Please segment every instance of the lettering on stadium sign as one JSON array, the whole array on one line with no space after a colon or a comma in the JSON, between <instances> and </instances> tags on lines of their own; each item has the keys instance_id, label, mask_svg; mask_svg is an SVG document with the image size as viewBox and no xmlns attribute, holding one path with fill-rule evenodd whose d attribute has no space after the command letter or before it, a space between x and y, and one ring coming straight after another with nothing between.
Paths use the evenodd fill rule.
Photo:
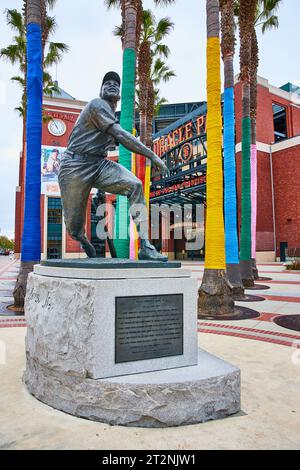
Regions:
<instances>
[{"instance_id":1,"label":"lettering on stadium sign","mask_svg":"<svg viewBox=\"0 0 300 470\"><path fill-rule=\"evenodd\" d=\"M165 194L174 193L175 191L179 191L188 188L204 184L206 183L206 175L202 175L202 176L195 178L191 179L191 180L176 184L171 186L156 190L150 193L150 198L152 198L160 196Z\"/></svg>"},{"instance_id":2,"label":"lettering on stadium sign","mask_svg":"<svg viewBox=\"0 0 300 470\"><path fill-rule=\"evenodd\" d=\"M161 137L155 140L153 144L153 150L160 158L165 154L181 144L182 144L180 151L180 158L185 162L189 161L193 155L192 146L188 141L206 133L206 115L201 116L197 116L196 120L192 120L164 136Z\"/></svg>"},{"instance_id":3,"label":"lettering on stadium sign","mask_svg":"<svg viewBox=\"0 0 300 470\"><path fill-rule=\"evenodd\" d=\"M60 119L64 121L68 121L74 123L75 123L77 119L79 114L64 113L58 112L46 111L46 113L44 113L53 119L56 118Z\"/></svg>"}]
</instances>

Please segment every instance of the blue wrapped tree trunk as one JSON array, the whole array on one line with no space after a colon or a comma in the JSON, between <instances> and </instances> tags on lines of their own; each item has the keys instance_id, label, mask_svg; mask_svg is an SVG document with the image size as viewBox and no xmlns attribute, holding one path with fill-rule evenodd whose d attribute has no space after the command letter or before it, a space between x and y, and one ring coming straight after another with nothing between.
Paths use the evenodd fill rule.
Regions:
<instances>
[{"instance_id":1,"label":"blue wrapped tree trunk","mask_svg":"<svg viewBox=\"0 0 300 470\"><path fill-rule=\"evenodd\" d=\"M45 10L45 5L44 0L26 0L25 5L25 9L27 29L26 39L27 43L27 65L26 69L27 93L26 150L26 170L24 220L21 256L21 265L14 292L14 309L22 313L24 306L28 273L33 270L33 265L40 261L41 245L40 201L41 187L41 156L42 122L43 77L42 56L42 15Z\"/></svg>"}]
</instances>

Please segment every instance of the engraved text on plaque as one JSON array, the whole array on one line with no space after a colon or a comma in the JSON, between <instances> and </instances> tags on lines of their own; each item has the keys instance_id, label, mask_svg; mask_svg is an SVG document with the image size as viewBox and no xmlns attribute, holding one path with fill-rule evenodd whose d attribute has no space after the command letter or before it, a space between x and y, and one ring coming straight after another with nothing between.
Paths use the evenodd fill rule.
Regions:
<instances>
[{"instance_id":1,"label":"engraved text on plaque","mask_svg":"<svg viewBox=\"0 0 300 470\"><path fill-rule=\"evenodd\" d=\"M115 343L115 362L117 363L150 359L172 356L183 355L183 294L170 294L168 295L138 296L134 297L120 297L116 298L116 320Z\"/></svg>"}]
</instances>

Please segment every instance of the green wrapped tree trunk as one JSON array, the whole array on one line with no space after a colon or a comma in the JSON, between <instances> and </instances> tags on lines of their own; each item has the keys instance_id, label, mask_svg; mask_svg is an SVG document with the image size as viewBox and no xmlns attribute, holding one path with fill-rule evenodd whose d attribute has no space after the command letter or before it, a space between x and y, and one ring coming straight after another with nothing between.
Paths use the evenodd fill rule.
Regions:
<instances>
[{"instance_id":1,"label":"green wrapped tree trunk","mask_svg":"<svg viewBox=\"0 0 300 470\"><path fill-rule=\"evenodd\" d=\"M240 250L240 256L241 260L246 261L251 259L251 169L250 165L251 143L251 121L250 117L244 117L242 123L242 191L241 210L242 216Z\"/></svg>"},{"instance_id":2,"label":"green wrapped tree trunk","mask_svg":"<svg viewBox=\"0 0 300 470\"><path fill-rule=\"evenodd\" d=\"M121 99L121 118L120 123L123 128L132 134L134 124L135 98L136 64L136 55L137 39L136 35L137 25L137 6L135 1L124 1L124 40L122 84ZM118 258L129 258L130 236L129 229L130 221L128 200L126 196L118 196L117 201L115 231L115 247ZM119 151L119 163L131 171L131 153L120 144Z\"/></svg>"},{"instance_id":3,"label":"green wrapped tree trunk","mask_svg":"<svg viewBox=\"0 0 300 470\"><path fill-rule=\"evenodd\" d=\"M250 287L254 285L254 279L252 271L252 255L251 232L251 129L250 106L250 79L251 57L251 42L252 28L254 23L257 4L257 0L240 0L239 5L240 50L240 77L242 85L242 104L243 108L242 121L242 171L241 222L240 249L240 261L242 281L245 287Z\"/></svg>"}]
</instances>

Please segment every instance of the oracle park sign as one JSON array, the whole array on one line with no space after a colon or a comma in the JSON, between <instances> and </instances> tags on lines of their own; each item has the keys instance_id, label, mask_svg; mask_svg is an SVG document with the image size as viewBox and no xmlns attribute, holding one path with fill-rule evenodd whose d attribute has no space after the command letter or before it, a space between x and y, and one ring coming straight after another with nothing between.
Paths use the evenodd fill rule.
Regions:
<instances>
[{"instance_id":1,"label":"oracle park sign","mask_svg":"<svg viewBox=\"0 0 300 470\"><path fill-rule=\"evenodd\" d=\"M206 106L204 103L201 107L154 136L153 150L159 157L163 159L170 171L170 176L166 178L161 178L161 176L153 173L150 192L150 200L151 204L156 203L179 204L192 203L200 203L205 201L206 169L206 160L207 156L206 143Z\"/></svg>"},{"instance_id":2,"label":"oracle park sign","mask_svg":"<svg viewBox=\"0 0 300 470\"><path fill-rule=\"evenodd\" d=\"M182 125L174 130L171 130L168 134L158 138L153 142L153 150L159 157L163 157L167 153L175 148L179 148L180 157L183 161L187 161L193 157L192 146L191 140L206 133L206 115L204 116L202 115L197 117L194 121L192 120L183 125Z\"/></svg>"}]
</instances>

